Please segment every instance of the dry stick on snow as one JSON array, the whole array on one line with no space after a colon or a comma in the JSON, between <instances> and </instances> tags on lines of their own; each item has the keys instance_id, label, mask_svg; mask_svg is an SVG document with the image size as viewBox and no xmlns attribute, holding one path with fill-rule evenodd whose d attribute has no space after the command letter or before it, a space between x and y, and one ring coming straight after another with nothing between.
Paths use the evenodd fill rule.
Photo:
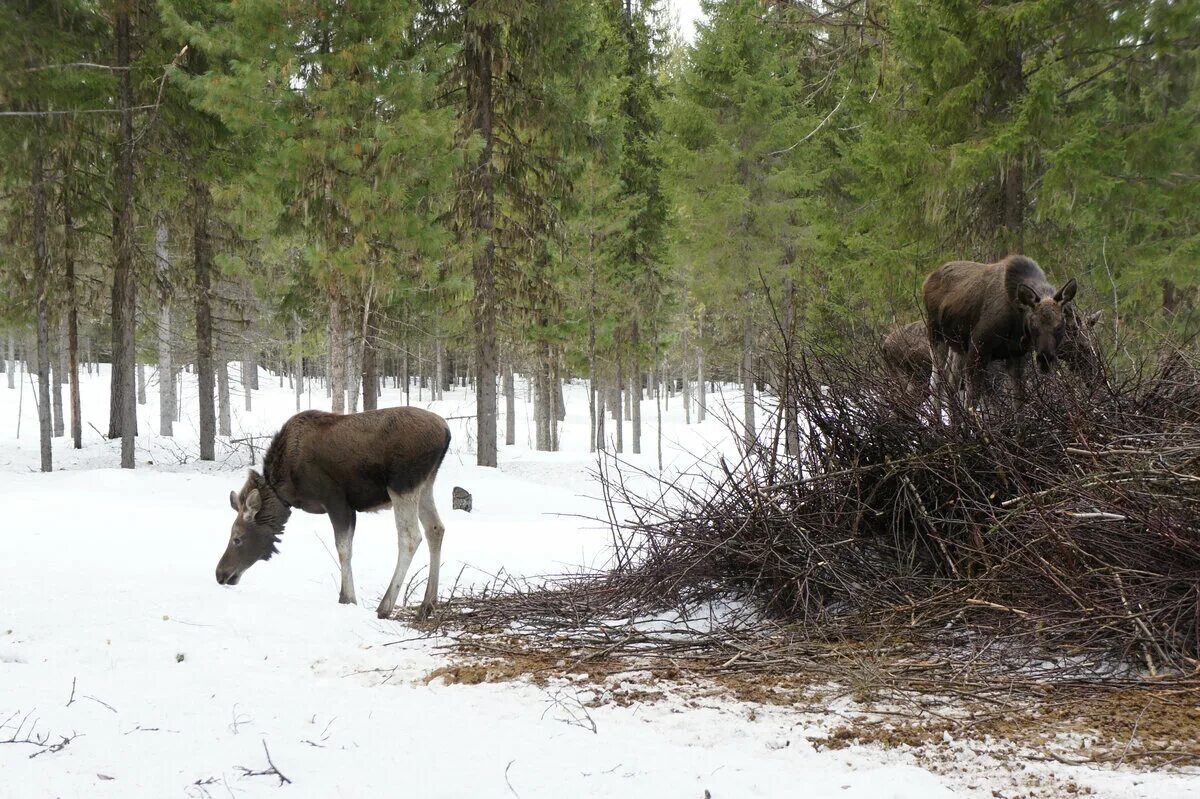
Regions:
<instances>
[{"instance_id":1,"label":"dry stick on snow","mask_svg":"<svg viewBox=\"0 0 1200 799\"><path fill-rule=\"evenodd\" d=\"M292 780L285 776L275 765L270 755L265 739L263 739L262 744L269 768L261 770L254 770L241 766L237 767L243 772L243 777L264 776L276 776L279 780L279 786L286 784L291 784Z\"/></svg>"}]
</instances>

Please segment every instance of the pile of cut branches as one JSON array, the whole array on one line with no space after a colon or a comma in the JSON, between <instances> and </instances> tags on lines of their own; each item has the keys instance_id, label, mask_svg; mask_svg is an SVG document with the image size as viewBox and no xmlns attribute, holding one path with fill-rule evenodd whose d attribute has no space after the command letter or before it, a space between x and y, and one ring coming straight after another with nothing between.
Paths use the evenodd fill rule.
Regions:
<instances>
[{"instance_id":1,"label":"pile of cut branches","mask_svg":"<svg viewBox=\"0 0 1200 799\"><path fill-rule=\"evenodd\" d=\"M773 420L739 461L664 486L650 497L627 489L617 474L604 475L617 525L614 567L608 571L563 578L542 586L458 599L441 621L476 643L494 634L533 636L542 651L585 660L623 654L700 661L712 668L764 670L784 664L816 665L845 642L874 642L903 653L896 660L913 680L933 669L942 674L1055 673L1123 683L1154 677L1186 680L1200 668L1200 364L1188 354L1173 350L1137 371L1119 377L1107 368L1086 383L1067 373L1033 378L1024 407L996 396L980 411L951 407L953 422L933 416L927 398L890 378L870 356L811 355L781 364ZM796 421L798 451L785 453L786 414Z\"/></svg>"}]
</instances>

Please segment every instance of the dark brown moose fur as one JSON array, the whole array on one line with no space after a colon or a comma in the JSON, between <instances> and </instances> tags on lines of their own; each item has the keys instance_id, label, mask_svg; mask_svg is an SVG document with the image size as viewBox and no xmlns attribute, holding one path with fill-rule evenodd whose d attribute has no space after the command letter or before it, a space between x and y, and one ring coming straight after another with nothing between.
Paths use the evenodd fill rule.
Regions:
<instances>
[{"instance_id":1,"label":"dark brown moose fur","mask_svg":"<svg viewBox=\"0 0 1200 799\"><path fill-rule=\"evenodd\" d=\"M885 366L898 378L906 380L910 389L923 385L928 386L932 369L932 358L930 352L928 334L924 320L894 327L884 337L881 347Z\"/></svg>"},{"instance_id":2,"label":"dark brown moose fur","mask_svg":"<svg viewBox=\"0 0 1200 799\"><path fill-rule=\"evenodd\" d=\"M316 514L328 514L333 525L342 573L341 603L356 603L350 560L357 513L393 507L401 546L395 576L377 610L382 618L391 614L401 583L421 538L417 526L418 516L430 549L430 572L422 613L428 613L436 599L438 562L443 528L431 498L432 485L450 443L449 425L440 416L419 408L397 407L344 415L309 410L292 416L274 437L264 459L262 475L252 469L241 491L230 494L230 504L237 513L226 550L216 569L217 583L234 585L253 563L271 558L293 508Z\"/></svg>"},{"instance_id":3,"label":"dark brown moose fur","mask_svg":"<svg viewBox=\"0 0 1200 799\"><path fill-rule=\"evenodd\" d=\"M950 357L952 351L958 356L958 368L964 370L968 382L967 399L970 405L978 395L984 371L992 361L1003 361L1013 381L1018 403L1024 400L1023 373L1025 356L1032 353L1042 371L1048 371L1056 360L1059 345L1063 338L1067 316L1066 306L1074 299L1076 284L1072 278L1061 290L1054 289L1038 265L1026 256L1012 255L997 263L989 264L961 261L946 263L927 277L923 290L928 322L928 332L933 365L932 381L936 401L940 398L943 383L957 384L957 375L950 373L954 365Z\"/></svg>"},{"instance_id":4,"label":"dark brown moose fur","mask_svg":"<svg viewBox=\"0 0 1200 799\"><path fill-rule=\"evenodd\" d=\"M932 370L932 360L927 325L921 320L892 327L882 340L881 345L884 366L896 379L905 381L909 391L926 391L929 387ZM1101 317L1101 312L1097 311L1084 318L1072 310L1073 306L1068 304L1068 318L1063 340L1058 350L1058 357L1074 373L1088 379L1099 373L1101 357L1093 329Z\"/></svg>"}]
</instances>

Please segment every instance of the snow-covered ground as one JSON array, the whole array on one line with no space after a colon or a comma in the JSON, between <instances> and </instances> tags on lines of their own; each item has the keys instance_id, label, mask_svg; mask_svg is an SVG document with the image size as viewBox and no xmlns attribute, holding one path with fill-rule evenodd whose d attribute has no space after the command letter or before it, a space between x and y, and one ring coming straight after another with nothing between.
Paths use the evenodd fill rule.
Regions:
<instances>
[{"instance_id":1,"label":"snow-covered ground","mask_svg":"<svg viewBox=\"0 0 1200 799\"><path fill-rule=\"evenodd\" d=\"M525 682L452 686L426 676L449 661L444 649L398 622L380 622L372 611L395 563L395 534L390 514L360 515L353 564L361 606L337 605L338 571L326 518L295 513L274 560L254 566L237 587L220 587L212 575L233 519L226 496L243 481L248 449L219 443L216 464L195 462L195 385L189 375L176 439L158 438L156 386L140 410L137 470L117 470L119 444L106 441L108 380L105 372L83 378L84 450L56 438L54 474L38 474L37 423L30 386L0 391L0 797L373 796L484 797L914 797L1017 795L1020 782L1005 775L1050 772L1103 796L1183 797L1200 791L1200 778L994 761L966 750L935 774L906 752L873 747L821 748L828 722L812 711L681 696L644 704L590 708L593 725L573 723L587 692L563 685L545 689ZM601 514L587 443L586 392L571 386L560 454L532 452L530 410L519 393L516 446L502 448L499 471L474 467L472 419L453 420L454 442L436 487L446 526L442 591L508 574L530 576L604 565L609 532L591 519ZM718 419L686 427L681 405L674 399L664 421L664 458L672 469L692 468L696 455L734 448ZM291 390L263 371L251 413L243 410L234 369L234 438L273 433L295 408ZM654 402L643 405L646 455L629 457L637 467L656 468ZM449 417L473 414L472 396L460 389L437 403L418 403ZM456 484L473 492L474 512L450 511L450 492ZM44 737L45 746L72 739L58 751L5 740ZM328 408L323 391L315 386L303 406ZM245 773L266 770L273 763L291 782ZM414 584L424 578L423 546L414 561ZM380 405L400 404L402 392L389 388Z\"/></svg>"}]
</instances>

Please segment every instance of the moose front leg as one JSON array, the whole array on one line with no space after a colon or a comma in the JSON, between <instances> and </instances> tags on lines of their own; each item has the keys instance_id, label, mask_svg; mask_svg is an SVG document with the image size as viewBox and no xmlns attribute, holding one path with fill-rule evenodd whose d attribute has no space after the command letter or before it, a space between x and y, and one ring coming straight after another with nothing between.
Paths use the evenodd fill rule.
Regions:
<instances>
[{"instance_id":1,"label":"moose front leg","mask_svg":"<svg viewBox=\"0 0 1200 799\"><path fill-rule=\"evenodd\" d=\"M1024 406L1026 397L1025 392L1024 369L1025 357L1008 358L1006 365L1007 371L1013 384L1015 401L1018 407Z\"/></svg>"},{"instance_id":2,"label":"moose front leg","mask_svg":"<svg viewBox=\"0 0 1200 799\"><path fill-rule=\"evenodd\" d=\"M334 529L335 545L338 554L341 579L341 583L339 595L339 604L357 604L351 565L353 537L356 525L356 516L353 510L347 509L342 511L331 511L329 515Z\"/></svg>"}]
</instances>

